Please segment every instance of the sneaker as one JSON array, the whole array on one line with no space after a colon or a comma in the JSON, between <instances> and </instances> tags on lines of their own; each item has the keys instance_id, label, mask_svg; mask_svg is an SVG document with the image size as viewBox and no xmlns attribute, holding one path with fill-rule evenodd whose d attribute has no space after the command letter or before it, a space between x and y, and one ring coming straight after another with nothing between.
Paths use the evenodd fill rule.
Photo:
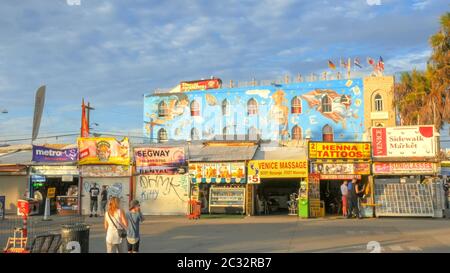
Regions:
<instances>
[{"instance_id":1,"label":"sneaker","mask_svg":"<svg viewBox=\"0 0 450 273\"><path fill-rule=\"evenodd\" d=\"M89 217L93 217L93 215L91 213Z\"/></svg>"}]
</instances>

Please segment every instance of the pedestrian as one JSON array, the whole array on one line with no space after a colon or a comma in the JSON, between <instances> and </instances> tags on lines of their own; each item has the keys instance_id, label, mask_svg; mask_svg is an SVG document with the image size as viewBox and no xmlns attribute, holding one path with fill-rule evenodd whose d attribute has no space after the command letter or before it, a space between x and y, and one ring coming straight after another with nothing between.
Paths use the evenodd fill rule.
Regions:
<instances>
[{"instance_id":1,"label":"pedestrian","mask_svg":"<svg viewBox=\"0 0 450 273\"><path fill-rule=\"evenodd\" d=\"M132 200L130 203L130 207L129 212L126 213L126 217L129 223L127 233L127 239L128 253L139 253L140 238L140 234L139 230L140 224L145 220L140 210L140 203L136 200Z\"/></svg>"},{"instance_id":2,"label":"pedestrian","mask_svg":"<svg viewBox=\"0 0 450 273\"><path fill-rule=\"evenodd\" d=\"M107 185L103 185L102 187L101 196L101 207L103 215L104 216L106 211L106 207L108 198L108 192L106 186Z\"/></svg>"},{"instance_id":3,"label":"pedestrian","mask_svg":"<svg viewBox=\"0 0 450 273\"><path fill-rule=\"evenodd\" d=\"M357 200L357 205L359 213L362 219L362 206L361 208L362 199L364 198L365 194L365 188L361 181L358 181L356 184L355 188Z\"/></svg>"},{"instance_id":4,"label":"pedestrian","mask_svg":"<svg viewBox=\"0 0 450 273\"><path fill-rule=\"evenodd\" d=\"M97 217L98 203L98 196L100 193L100 191L96 183L93 183L93 185L90 189L89 191L90 195L90 216L88 217L92 217L94 213L96 218Z\"/></svg>"},{"instance_id":5,"label":"pedestrian","mask_svg":"<svg viewBox=\"0 0 450 273\"><path fill-rule=\"evenodd\" d=\"M357 203L357 197L356 188L356 184L359 182L355 179L352 179L352 183L351 181L348 185L348 193L347 197L348 203L348 212L347 217L348 219L352 218L353 212L355 209L356 211L356 216L361 219L362 218L359 211Z\"/></svg>"},{"instance_id":6,"label":"pedestrian","mask_svg":"<svg viewBox=\"0 0 450 273\"><path fill-rule=\"evenodd\" d=\"M344 217L347 216L347 206L348 190L348 186L347 188L348 181L344 181L341 186L342 202L342 212Z\"/></svg>"},{"instance_id":7,"label":"pedestrian","mask_svg":"<svg viewBox=\"0 0 450 273\"><path fill-rule=\"evenodd\" d=\"M127 230L128 226L125 213L120 207L120 201L118 197L111 197L108 205L108 209L105 215L104 223L104 227L106 231L106 245L107 253L120 253L124 252L123 244L122 243L123 241L119 231L123 230Z\"/></svg>"}]
</instances>

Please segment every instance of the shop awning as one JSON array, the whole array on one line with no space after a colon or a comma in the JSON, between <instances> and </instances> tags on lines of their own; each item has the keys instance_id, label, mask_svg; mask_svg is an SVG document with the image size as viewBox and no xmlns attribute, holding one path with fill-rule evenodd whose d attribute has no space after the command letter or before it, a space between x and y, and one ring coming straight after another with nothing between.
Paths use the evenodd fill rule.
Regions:
<instances>
[{"instance_id":1,"label":"shop awning","mask_svg":"<svg viewBox=\"0 0 450 273\"><path fill-rule=\"evenodd\" d=\"M253 160L307 160L307 146L289 147L279 146L278 143L268 143L264 144L261 144L254 155Z\"/></svg>"}]
</instances>

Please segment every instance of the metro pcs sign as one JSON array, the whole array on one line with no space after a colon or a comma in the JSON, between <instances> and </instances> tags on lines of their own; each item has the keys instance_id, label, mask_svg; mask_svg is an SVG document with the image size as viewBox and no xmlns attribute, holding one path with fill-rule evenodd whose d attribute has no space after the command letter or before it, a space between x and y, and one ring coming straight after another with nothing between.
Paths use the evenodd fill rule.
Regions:
<instances>
[{"instance_id":1,"label":"metro pcs sign","mask_svg":"<svg viewBox=\"0 0 450 273\"><path fill-rule=\"evenodd\" d=\"M372 137L373 157L435 157L437 148L435 139L434 126L399 126L397 127L376 127L372 128Z\"/></svg>"}]
</instances>

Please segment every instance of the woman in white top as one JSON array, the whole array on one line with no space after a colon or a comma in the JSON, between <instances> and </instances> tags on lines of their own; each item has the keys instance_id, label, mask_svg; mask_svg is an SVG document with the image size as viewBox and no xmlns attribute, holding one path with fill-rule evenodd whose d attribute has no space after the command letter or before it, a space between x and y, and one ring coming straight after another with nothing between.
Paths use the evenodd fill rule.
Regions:
<instances>
[{"instance_id":1,"label":"woman in white top","mask_svg":"<svg viewBox=\"0 0 450 273\"><path fill-rule=\"evenodd\" d=\"M126 230L128 226L127 220L126 220L124 211L120 207L120 200L116 197L112 197L109 201L107 214L105 214L104 225L106 232L106 241L107 253L120 253L124 251L122 244L122 238L120 238L117 228L120 229L122 228Z\"/></svg>"}]
</instances>

